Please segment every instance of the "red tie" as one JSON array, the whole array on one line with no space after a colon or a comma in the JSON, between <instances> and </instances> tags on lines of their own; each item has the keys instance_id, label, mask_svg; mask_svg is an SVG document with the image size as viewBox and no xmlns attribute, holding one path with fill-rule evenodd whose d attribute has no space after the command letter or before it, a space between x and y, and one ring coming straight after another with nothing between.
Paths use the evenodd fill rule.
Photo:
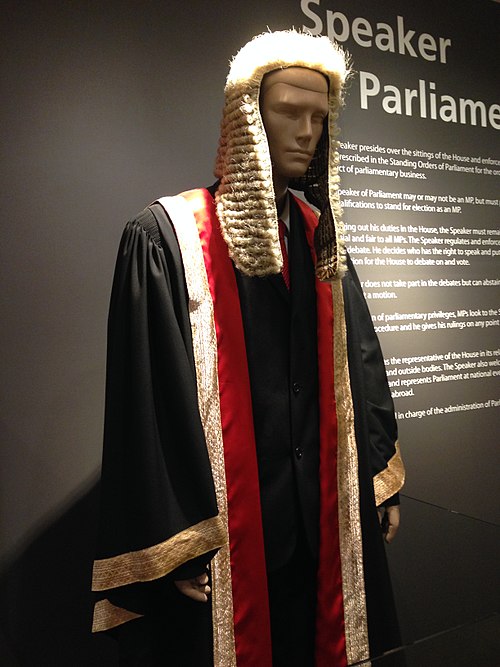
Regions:
<instances>
[{"instance_id":1,"label":"red tie","mask_svg":"<svg viewBox=\"0 0 500 667\"><path fill-rule=\"evenodd\" d=\"M283 260L282 275L287 288L290 289L289 264L288 257L288 253L285 240L285 237L288 237L288 229L284 222L280 218L278 221L279 237Z\"/></svg>"}]
</instances>

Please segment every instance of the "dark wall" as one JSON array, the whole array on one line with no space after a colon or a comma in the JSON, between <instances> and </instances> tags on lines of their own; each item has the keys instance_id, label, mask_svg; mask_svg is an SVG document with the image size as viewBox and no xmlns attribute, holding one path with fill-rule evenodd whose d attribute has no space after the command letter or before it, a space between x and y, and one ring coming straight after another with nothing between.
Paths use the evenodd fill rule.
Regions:
<instances>
[{"instance_id":1,"label":"dark wall","mask_svg":"<svg viewBox=\"0 0 500 667\"><path fill-rule=\"evenodd\" d=\"M3 212L0 275L3 287L0 344L2 355L0 501L1 514L0 655L15 665L113 665L114 648L103 638L91 638L89 588L101 447L107 304L118 242L125 221L156 197L211 182L224 82L230 57L250 36L264 30L309 25L299 2L250 3L214 2L4 2L0 36L2 99L0 110L3 155L1 180ZM451 418L436 430L434 421L405 421L402 429L412 497L453 510L461 486L475 505L474 515L489 520L494 502L494 477L487 462L498 436L484 438L475 422L465 430ZM406 550L418 550L423 528L410 509L411 524L393 561L399 597L405 600L405 584L400 576ZM360 113L354 87L344 115L345 137L367 132L369 116ZM378 3L388 19L406 11L412 20L433 33L432 19L409 3L392 2ZM458 33L472 10L469 3L446 2L441 12ZM373 2L322 2L315 10L339 9L353 17L374 11ZM498 6L485 0L473 4L483 30L498 28ZM346 43L355 57L355 68L368 67L371 51ZM404 615L420 637L428 631L412 615ZM444 426L457 446L441 448ZM405 61L386 59L385 67L399 72ZM390 339L383 341L386 355L392 354ZM448 621L442 618L432 628L444 629ZM474 32L474 48L480 50L482 42ZM498 412L488 428L498 427ZM347 120L351 104L355 121ZM468 70L464 90L473 76Z\"/></svg>"}]
</instances>

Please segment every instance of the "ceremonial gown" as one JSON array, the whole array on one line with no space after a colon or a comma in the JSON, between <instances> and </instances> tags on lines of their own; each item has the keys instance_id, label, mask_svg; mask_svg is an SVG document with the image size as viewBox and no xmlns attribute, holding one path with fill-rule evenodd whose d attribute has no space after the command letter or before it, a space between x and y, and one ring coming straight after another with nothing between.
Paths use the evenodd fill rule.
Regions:
<instances>
[{"instance_id":1,"label":"ceremonial gown","mask_svg":"<svg viewBox=\"0 0 500 667\"><path fill-rule=\"evenodd\" d=\"M248 345L251 302L244 287L246 279L233 267L219 229L212 191L203 189L160 200L127 224L118 253L109 317L105 436L103 458L101 518L93 581L96 597L94 631L113 631L131 644L158 635L162 650L177 652L176 643L196 642L195 653L178 658L173 664L204 664L271 667L271 655L267 582L270 556L263 535L277 530L266 528L266 499L261 495L262 473L256 445L262 438L262 427L248 366L256 356ZM316 627L316 666L346 665L397 645L399 638L382 539L375 507L391 500L403 484L404 472L399 452L396 424L381 351L354 267L349 259L345 277L331 285L314 280L317 360L310 372L317 375L317 490L312 491L313 520L319 524L317 531L304 524L308 543L317 564L319 578ZM185 599L175 588L172 581L198 575L210 560L212 605L205 605ZM294 197L293 206L303 226L304 241L314 263L313 235L317 217L307 205ZM290 377L290 397L302 387ZM295 442L289 456L300 458ZM275 276L251 281L276 280Z\"/></svg>"}]
</instances>

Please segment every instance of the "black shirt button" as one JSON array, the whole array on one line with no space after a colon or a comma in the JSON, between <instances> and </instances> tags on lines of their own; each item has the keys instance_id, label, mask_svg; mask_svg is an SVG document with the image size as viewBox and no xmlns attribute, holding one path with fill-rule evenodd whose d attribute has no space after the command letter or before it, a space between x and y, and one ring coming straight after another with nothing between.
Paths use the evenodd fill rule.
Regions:
<instances>
[{"instance_id":1,"label":"black shirt button","mask_svg":"<svg viewBox=\"0 0 500 667\"><path fill-rule=\"evenodd\" d=\"M295 450L295 455L298 460L302 459L303 451L301 447L296 447Z\"/></svg>"},{"instance_id":2,"label":"black shirt button","mask_svg":"<svg viewBox=\"0 0 500 667\"><path fill-rule=\"evenodd\" d=\"M294 382L292 385L292 389L295 394L297 394L301 391L302 387L301 386L298 382Z\"/></svg>"}]
</instances>

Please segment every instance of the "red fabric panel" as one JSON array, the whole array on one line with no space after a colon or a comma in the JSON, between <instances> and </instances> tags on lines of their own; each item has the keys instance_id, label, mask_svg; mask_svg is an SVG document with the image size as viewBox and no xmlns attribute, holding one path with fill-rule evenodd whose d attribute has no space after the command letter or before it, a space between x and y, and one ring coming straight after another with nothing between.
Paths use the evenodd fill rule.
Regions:
<instances>
[{"instance_id":1,"label":"red fabric panel","mask_svg":"<svg viewBox=\"0 0 500 667\"><path fill-rule=\"evenodd\" d=\"M333 308L331 286L316 279L318 326L318 352L320 415L320 543L318 581L316 631L316 667L342 667L347 665L339 535L337 469L337 422L334 383L333 344ZM305 220L306 235L314 258L314 231L317 225L317 217L310 208L299 199L295 198Z\"/></svg>"},{"instance_id":2,"label":"red fabric panel","mask_svg":"<svg viewBox=\"0 0 500 667\"><path fill-rule=\"evenodd\" d=\"M199 230L213 304L218 346L218 369L222 426L227 484L229 526L236 652L238 667L272 667L272 659L267 585L257 464L247 360L238 291L233 266L228 256L227 247L221 235L213 199L207 190L194 190L183 194L193 207Z\"/></svg>"}]
</instances>

